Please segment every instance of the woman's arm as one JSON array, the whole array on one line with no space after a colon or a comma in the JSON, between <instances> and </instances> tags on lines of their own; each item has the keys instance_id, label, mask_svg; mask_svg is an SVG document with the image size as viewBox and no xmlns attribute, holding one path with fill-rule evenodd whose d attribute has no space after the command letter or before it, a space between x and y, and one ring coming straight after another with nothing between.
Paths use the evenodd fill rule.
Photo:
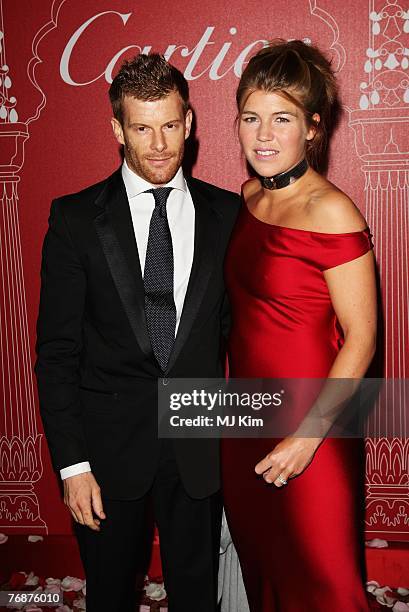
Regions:
<instances>
[{"instance_id":1,"label":"woman's arm","mask_svg":"<svg viewBox=\"0 0 409 612\"><path fill-rule=\"evenodd\" d=\"M357 259L323 272L327 283L332 303L339 322L342 328L344 337L344 343L328 375L329 378L362 378L369 366L374 355L376 344L377 314L376 288L373 253L370 251Z\"/></svg>"}]
</instances>

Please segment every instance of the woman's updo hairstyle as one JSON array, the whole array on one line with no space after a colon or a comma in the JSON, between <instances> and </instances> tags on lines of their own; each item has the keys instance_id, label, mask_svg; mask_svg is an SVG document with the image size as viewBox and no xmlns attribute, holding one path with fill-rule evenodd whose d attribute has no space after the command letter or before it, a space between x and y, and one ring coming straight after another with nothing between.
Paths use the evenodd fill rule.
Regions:
<instances>
[{"instance_id":1,"label":"woman's updo hairstyle","mask_svg":"<svg viewBox=\"0 0 409 612\"><path fill-rule=\"evenodd\" d=\"M337 93L336 80L329 61L318 48L307 44L300 40L287 41L279 39L273 41L251 58L241 77L236 94L237 107L240 115L249 96L256 90L261 90L269 93L276 92L286 97L303 111L308 127L312 126L317 130L313 139L307 142L306 156L309 164L314 168L319 170L324 161ZM320 121L317 125L312 118L315 112L320 115Z\"/></svg>"}]
</instances>

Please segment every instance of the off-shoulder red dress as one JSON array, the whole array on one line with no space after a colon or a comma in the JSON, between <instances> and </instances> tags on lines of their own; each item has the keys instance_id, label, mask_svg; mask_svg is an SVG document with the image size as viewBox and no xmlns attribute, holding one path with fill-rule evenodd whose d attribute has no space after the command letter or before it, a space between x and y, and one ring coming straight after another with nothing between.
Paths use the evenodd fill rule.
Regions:
<instances>
[{"instance_id":1,"label":"off-shoulder red dress","mask_svg":"<svg viewBox=\"0 0 409 612\"><path fill-rule=\"evenodd\" d=\"M323 441L311 463L300 476L289 480L288 484L280 488L267 484L255 474L254 467L279 440L261 439L222 439L222 463L224 502L231 534L239 556L251 612L366 612L368 608L363 582L363 499L364 449L362 439L328 438ZM369 230L339 234L331 234L276 226L257 220L244 203L228 249L225 266L225 277L232 310L232 326L229 342L229 375L234 378L325 378L343 343L343 336L331 302L323 271L362 256L372 247Z\"/></svg>"}]
</instances>

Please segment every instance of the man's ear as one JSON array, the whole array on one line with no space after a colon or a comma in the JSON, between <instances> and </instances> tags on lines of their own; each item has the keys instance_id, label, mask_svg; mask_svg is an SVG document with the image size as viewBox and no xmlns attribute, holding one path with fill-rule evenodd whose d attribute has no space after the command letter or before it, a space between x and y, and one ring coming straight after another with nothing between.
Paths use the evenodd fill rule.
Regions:
<instances>
[{"instance_id":1,"label":"man's ear","mask_svg":"<svg viewBox=\"0 0 409 612\"><path fill-rule=\"evenodd\" d=\"M192 111L193 110L189 109L188 110L185 117L185 140L189 137L191 130L193 115Z\"/></svg>"},{"instance_id":2,"label":"man's ear","mask_svg":"<svg viewBox=\"0 0 409 612\"><path fill-rule=\"evenodd\" d=\"M123 131L122 126L118 120L112 116L111 120L111 124L113 131L115 137L119 144L124 145L125 145L125 143Z\"/></svg>"}]
</instances>

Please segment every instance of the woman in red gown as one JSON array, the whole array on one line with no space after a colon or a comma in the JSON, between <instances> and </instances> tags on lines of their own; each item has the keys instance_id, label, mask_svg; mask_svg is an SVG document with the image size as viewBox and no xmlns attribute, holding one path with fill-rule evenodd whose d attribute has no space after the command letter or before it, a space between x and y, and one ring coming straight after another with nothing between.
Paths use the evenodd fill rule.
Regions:
<instances>
[{"instance_id":1,"label":"woman in red gown","mask_svg":"<svg viewBox=\"0 0 409 612\"><path fill-rule=\"evenodd\" d=\"M243 185L243 204L226 259L225 274L232 311L232 327L229 342L229 365L231 378L301 378L362 379L374 355L376 331L376 294L371 239L365 220L348 197L316 171L324 151L336 89L331 66L319 50L300 41L276 41L252 58L242 76L237 93L240 142L246 159L257 175ZM363 580L363 441L355 439L292 435L276 439L224 439L222 445L223 486L227 520L238 553L251 612L363 612L368 610Z\"/></svg>"}]
</instances>

